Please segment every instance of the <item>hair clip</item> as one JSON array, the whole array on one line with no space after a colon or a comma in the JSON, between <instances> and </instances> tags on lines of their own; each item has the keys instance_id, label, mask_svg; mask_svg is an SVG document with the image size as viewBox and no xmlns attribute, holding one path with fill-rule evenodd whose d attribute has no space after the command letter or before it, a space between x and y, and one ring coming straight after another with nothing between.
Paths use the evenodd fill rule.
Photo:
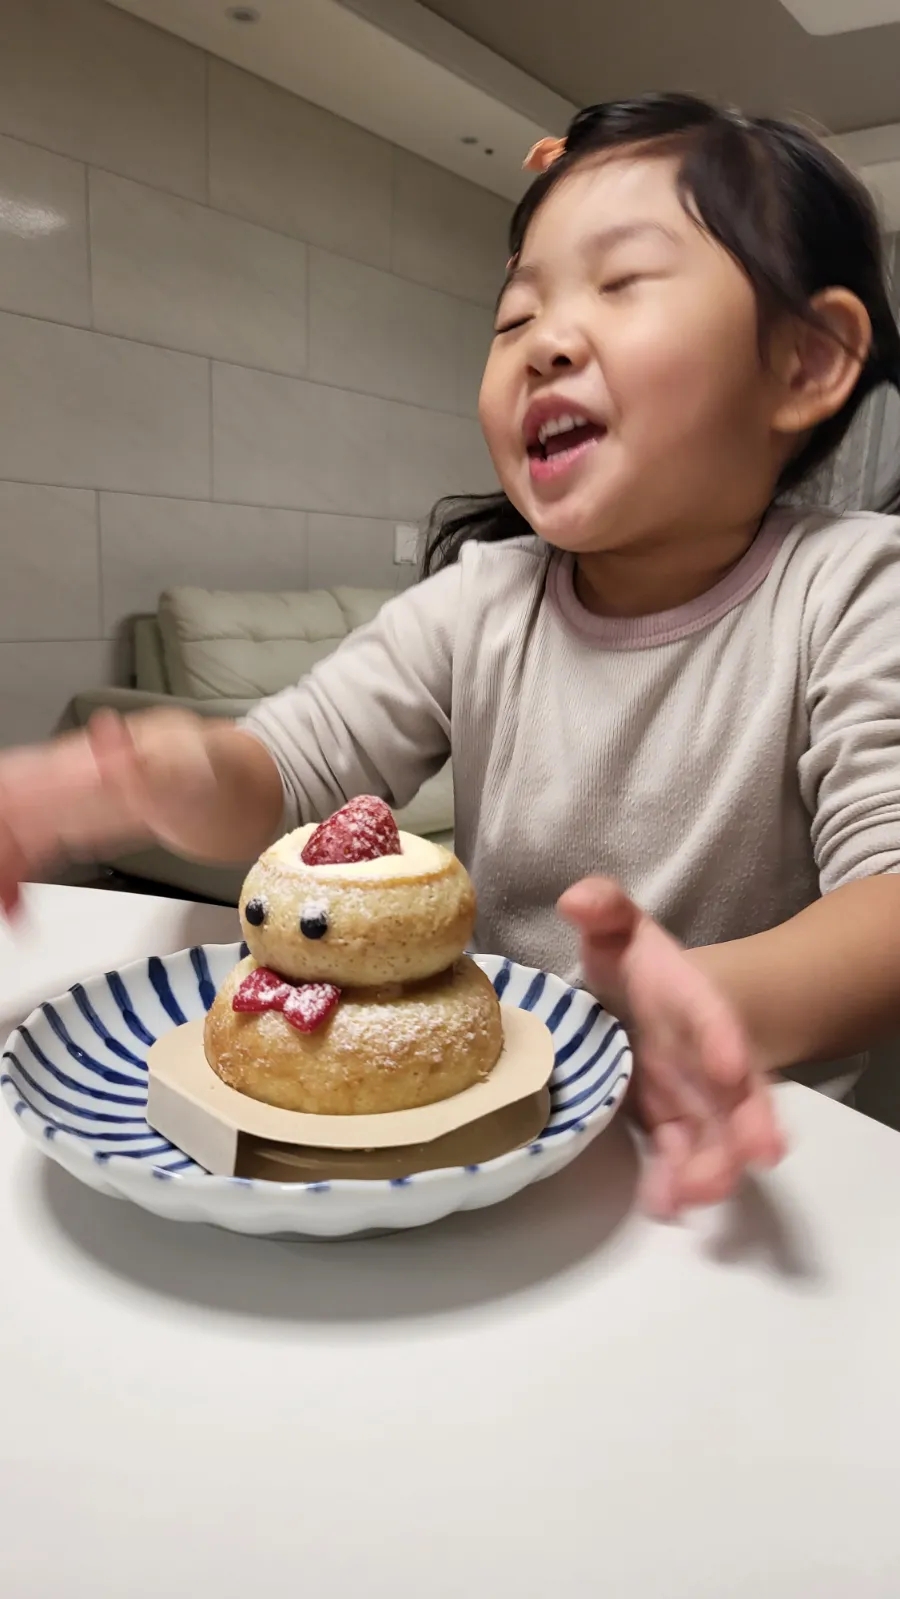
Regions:
<instances>
[{"instance_id":1,"label":"hair clip","mask_svg":"<svg viewBox=\"0 0 900 1599\"><path fill-rule=\"evenodd\" d=\"M524 170L542 174L566 153L566 138L545 137L536 143L529 152L523 164Z\"/></svg>"}]
</instances>

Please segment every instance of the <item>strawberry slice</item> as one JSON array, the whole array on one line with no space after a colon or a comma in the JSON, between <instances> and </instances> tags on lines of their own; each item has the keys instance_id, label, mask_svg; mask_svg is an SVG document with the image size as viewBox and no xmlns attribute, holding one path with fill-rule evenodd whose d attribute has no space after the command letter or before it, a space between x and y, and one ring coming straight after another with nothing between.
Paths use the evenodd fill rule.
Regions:
<instances>
[{"instance_id":1,"label":"strawberry slice","mask_svg":"<svg viewBox=\"0 0 900 1599\"><path fill-rule=\"evenodd\" d=\"M244 978L233 996L232 1007L235 1012L257 1014L273 1010L282 1012L289 1023L302 1033L312 1033L330 1017L340 1001L341 991L333 985L325 983L293 984L281 978L269 968L257 967Z\"/></svg>"},{"instance_id":2,"label":"strawberry slice","mask_svg":"<svg viewBox=\"0 0 900 1599\"><path fill-rule=\"evenodd\" d=\"M325 983L309 983L292 988L282 1008L286 1020L301 1033L310 1034L319 1028L333 1013L340 1000L340 990L333 985Z\"/></svg>"},{"instance_id":3,"label":"strawberry slice","mask_svg":"<svg viewBox=\"0 0 900 1599\"><path fill-rule=\"evenodd\" d=\"M352 800L316 829L302 851L301 858L305 864L312 866L361 862L402 853L399 833L391 810L381 799L371 796L362 796Z\"/></svg>"},{"instance_id":4,"label":"strawberry slice","mask_svg":"<svg viewBox=\"0 0 900 1599\"><path fill-rule=\"evenodd\" d=\"M268 968L258 966L244 978L233 996L232 1007L235 1012L256 1014L275 1009L283 1009L291 991L291 985Z\"/></svg>"}]
</instances>

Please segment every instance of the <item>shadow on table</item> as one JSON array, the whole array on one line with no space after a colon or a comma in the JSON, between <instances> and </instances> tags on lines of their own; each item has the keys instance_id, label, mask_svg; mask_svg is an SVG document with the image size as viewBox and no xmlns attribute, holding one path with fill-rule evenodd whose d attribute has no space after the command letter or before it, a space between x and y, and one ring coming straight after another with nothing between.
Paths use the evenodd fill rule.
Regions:
<instances>
[{"instance_id":1,"label":"shadow on table","mask_svg":"<svg viewBox=\"0 0 900 1599\"><path fill-rule=\"evenodd\" d=\"M638 1176L637 1151L625 1125L618 1121L561 1174L532 1186L510 1201L488 1209L461 1213L430 1227L373 1239L323 1243L287 1242L249 1238L204 1227L169 1222L85 1188L48 1160L40 1164L38 1200L65 1241L103 1271L138 1288L187 1305L261 1319L314 1323L379 1321L450 1314L532 1291L595 1260L610 1244L633 1208Z\"/></svg>"},{"instance_id":2,"label":"shadow on table","mask_svg":"<svg viewBox=\"0 0 900 1599\"><path fill-rule=\"evenodd\" d=\"M707 1254L722 1265L762 1264L785 1278L812 1285L822 1281L823 1270L812 1228L798 1211L780 1202L773 1178L745 1177L739 1192L721 1208L716 1233L707 1240Z\"/></svg>"}]
</instances>

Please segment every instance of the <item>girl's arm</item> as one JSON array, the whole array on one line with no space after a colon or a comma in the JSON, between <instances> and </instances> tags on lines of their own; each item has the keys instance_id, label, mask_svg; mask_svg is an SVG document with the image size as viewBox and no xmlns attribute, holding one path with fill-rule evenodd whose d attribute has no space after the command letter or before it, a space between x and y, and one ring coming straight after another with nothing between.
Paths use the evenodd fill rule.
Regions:
<instances>
[{"instance_id":1,"label":"girl's arm","mask_svg":"<svg viewBox=\"0 0 900 1599\"><path fill-rule=\"evenodd\" d=\"M745 1028L757 1060L764 1069L774 1071L806 1062L835 1060L865 1050L900 1025L900 875L871 877L839 887L786 923L753 937L688 952L688 958L732 1003Z\"/></svg>"},{"instance_id":2,"label":"girl's arm","mask_svg":"<svg viewBox=\"0 0 900 1599\"><path fill-rule=\"evenodd\" d=\"M900 877L884 876L845 885L774 930L723 945L686 951L614 884L601 879L583 881L565 894L559 909L580 933L582 964L587 985L627 1025L636 1057L633 1104L652 1139L653 1155L643 1190L648 1207L665 1216L725 1198L734 1191L748 1166L774 1165L783 1150L767 1080L774 1070L818 1059L831 1060L861 1051L900 1022Z\"/></svg>"},{"instance_id":3,"label":"girl's arm","mask_svg":"<svg viewBox=\"0 0 900 1599\"><path fill-rule=\"evenodd\" d=\"M635 1099L656 1151L648 1179L648 1201L664 1214L724 1197L733 1190L747 1164L773 1162L781 1149L766 1079L773 1070L862 1052L900 1022L900 522L847 528L847 542L816 572L803 612L803 635L798 641L798 715L806 720L807 738L797 777L810 817L810 836L824 897L778 927L724 945L686 951L613 884L597 879L579 884L564 897L560 910L579 930L586 982L630 1027L636 1055Z\"/></svg>"},{"instance_id":4,"label":"girl's arm","mask_svg":"<svg viewBox=\"0 0 900 1599\"><path fill-rule=\"evenodd\" d=\"M0 904L9 910L16 904L19 884L68 854L88 858L105 849L156 840L185 855L204 860L246 862L254 858L283 830L326 816L355 794L371 791L402 807L449 756L454 621L458 613L459 568L454 567L390 602L370 626L358 632L302 682L258 706L242 725L211 722L176 708L154 710L123 719L109 713L99 715L86 732L71 733L43 746L0 753Z\"/></svg>"},{"instance_id":5,"label":"girl's arm","mask_svg":"<svg viewBox=\"0 0 900 1599\"><path fill-rule=\"evenodd\" d=\"M800 791L810 815L810 835L823 897L781 926L729 944L695 951L691 958L731 998L764 1067L774 1070L810 1061L826 1061L863 1051L900 1023L900 522L847 523L847 545L834 550L811 583L799 646L802 693L797 707L807 726L807 746L797 768Z\"/></svg>"},{"instance_id":6,"label":"girl's arm","mask_svg":"<svg viewBox=\"0 0 900 1599\"><path fill-rule=\"evenodd\" d=\"M399 810L406 806L426 780L437 773L449 757L455 623L459 613L461 567L456 564L386 604L372 623L354 634L297 685L259 703L240 727L260 740L277 764L284 792L283 831L328 815L358 793L374 793Z\"/></svg>"},{"instance_id":7,"label":"girl's arm","mask_svg":"<svg viewBox=\"0 0 900 1599\"><path fill-rule=\"evenodd\" d=\"M47 744L0 752L0 908L14 910L20 885L67 857L91 860L103 851L157 840L185 855L208 860L249 860L271 839L283 808L282 787L276 764L259 743L227 723L215 724L177 708L160 708L123 719L109 711L98 713L86 730L67 734Z\"/></svg>"}]
</instances>

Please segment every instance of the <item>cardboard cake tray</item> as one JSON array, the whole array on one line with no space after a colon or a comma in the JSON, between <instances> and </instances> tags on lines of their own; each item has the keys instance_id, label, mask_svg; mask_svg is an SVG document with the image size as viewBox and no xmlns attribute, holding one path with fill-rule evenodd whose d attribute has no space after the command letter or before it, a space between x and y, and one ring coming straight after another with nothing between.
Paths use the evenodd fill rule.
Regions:
<instances>
[{"instance_id":1,"label":"cardboard cake tray","mask_svg":"<svg viewBox=\"0 0 900 1599\"><path fill-rule=\"evenodd\" d=\"M282 1110L242 1094L222 1082L206 1061L203 1040L204 1021L194 1020L165 1034L149 1051L147 1123L211 1174L303 1183L340 1178L388 1180L442 1167L479 1164L532 1142L546 1126L550 1108L549 1080L554 1066L553 1042L545 1024L529 1012L502 1005L504 1047L488 1080L447 1099L418 1109L363 1116L325 1116Z\"/></svg>"}]
</instances>

